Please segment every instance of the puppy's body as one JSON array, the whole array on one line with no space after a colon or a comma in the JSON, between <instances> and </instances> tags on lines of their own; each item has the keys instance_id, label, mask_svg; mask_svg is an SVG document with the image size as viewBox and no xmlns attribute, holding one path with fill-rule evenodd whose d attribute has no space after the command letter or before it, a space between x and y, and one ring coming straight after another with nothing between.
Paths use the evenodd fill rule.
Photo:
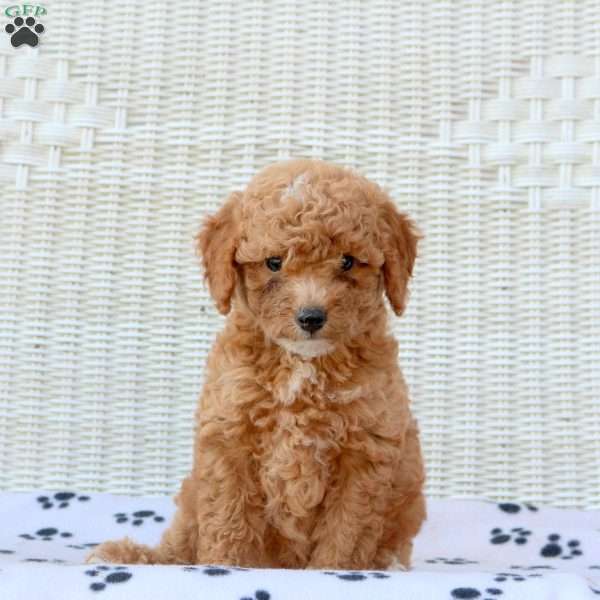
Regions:
<instances>
[{"instance_id":1,"label":"puppy's body","mask_svg":"<svg viewBox=\"0 0 600 600\"><path fill-rule=\"evenodd\" d=\"M385 569L395 558L408 567L413 538L426 514L422 490L424 476L416 425L410 414L406 387L397 364L397 344L389 334L382 294L384 288L395 311L402 312L417 242L409 220L400 215L378 187L346 170L315 161L295 161L268 168L255 178L244 194L233 195L217 216L208 221L199 239L211 290L221 311L228 312L233 297L233 309L210 354L198 410L193 469L177 496L178 513L156 549L124 541L104 543L92 553L92 560L157 563L216 563L260 567ZM299 311L318 306L327 320L316 330L300 327ZM275 256L282 260L276 272L265 266L265 259Z\"/></svg>"}]
</instances>

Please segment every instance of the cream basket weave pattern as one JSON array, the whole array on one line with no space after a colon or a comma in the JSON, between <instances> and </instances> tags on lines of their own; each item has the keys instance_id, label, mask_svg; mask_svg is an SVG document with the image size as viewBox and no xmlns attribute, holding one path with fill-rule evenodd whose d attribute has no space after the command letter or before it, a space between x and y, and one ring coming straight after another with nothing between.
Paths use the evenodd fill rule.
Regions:
<instances>
[{"instance_id":1,"label":"cream basket weave pattern","mask_svg":"<svg viewBox=\"0 0 600 600\"><path fill-rule=\"evenodd\" d=\"M0 488L19 490L42 487L138 493L173 493L190 464L193 415L207 351L221 322L203 285L192 241L201 219L263 164L290 156L316 156L353 166L382 184L402 208L414 215L425 234L407 315L393 324L401 343L401 359L421 425L431 495L522 499L564 506L600 506L600 4L596 1L448 1L182 1L172 2L48 2L40 46L14 48L0 31Z\"/></svg>"}]
</instances>

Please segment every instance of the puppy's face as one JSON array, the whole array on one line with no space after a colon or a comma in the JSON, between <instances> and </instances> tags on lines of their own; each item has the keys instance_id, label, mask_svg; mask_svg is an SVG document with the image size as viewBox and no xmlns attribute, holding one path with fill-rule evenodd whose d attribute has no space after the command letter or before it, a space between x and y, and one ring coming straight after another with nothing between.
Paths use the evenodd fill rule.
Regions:
<instances>
[{"instance_id":1,"label":"puppy's face","mask_svg":"<svg viewBox=\"0 0 600 600\"><path fill-rule=\"evenodd\" d=\"M321 245L322 252L311 253L301 248L268 247L263 250L259 259L241 263L241 289L248 307L267 336L288 350L307 357L321 355L363 332L369 325L376 313L383 309L382 296L382 283L379 266L361 261L356 250L339 243ZM324 243L324 238L319 230L319 244Z\"/></svg>"},{"instance_id":2,"label":"puppy's face","mask_svg":"<svg viewBox=\"0 0 600 600\"><path fill-rule=\"evenodd\" d=\"M316 161L296 161L272 166L258 174L243 193L233 194L217 216L208 220L200 236L200 245L211 290L221 311L227 313L232 294L269 338L291 352L307 357L323 355L369 331L384 312L383 296L384 290L398 315L404 310L406 288L416 253L417 236L411 222L397 211L384 193L374 184L344 169Z\"/></svg>"}]
</instances>

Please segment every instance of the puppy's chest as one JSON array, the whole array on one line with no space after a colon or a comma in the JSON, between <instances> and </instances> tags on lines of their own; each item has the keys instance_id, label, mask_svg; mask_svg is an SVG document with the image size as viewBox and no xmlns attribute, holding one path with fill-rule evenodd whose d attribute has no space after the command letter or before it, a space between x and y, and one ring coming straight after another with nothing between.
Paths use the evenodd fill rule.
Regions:
<instances>
[{"instance_id":1,"label":"puppy's chest","mask_svg":"<svg viewBox=\"0 0 600 600\"><path fill-rule=\"evenodd\" d=\"M267 510L274 525L278 525L284 514L289 514L307 527L316 516L327 491L333 484L337 475L337 458L340 453L345 435L345 426L341 418L326 411L319 411L313 408L305 408L299 411L283 408L278 412L273 429L265 433L262 445L262 457L260 461L260 479L267 502Z\"/></svg>"},{"instance_id":2,"label":"puppy's chest","mask_svg":"<svg viewBox=\"0 0 600 600\"><path fill-rule=\"evenodd\" d=\"M311 363L300 362L275 384L272 389L276 407L272 416L272 428L267 436L268 441L265 447L270 449L270 459L275 462L290 454L285 460L292 460L295 454L308 463L313 462L325 467L335 456L346 436L348 427L343 408L336 400L336 394L327 383L323 375L319 373Z\"/></svg>"},{"instance_id":3,"label":"puppy's chest","mask_svg":"<svg viewBox=\"0 0 600 600\"><path fill-rule=\"evenodd\" d=\"M309 362L299 361L288 369L281 371L271 385L271 392L280 406L288 407L299 401L309 401L312 403L324 399L326 383L322 374L319 373L313 364Z\"/></svg>"},{"instance_id":4,"label":"puppy's chest","mask_svg":"<svg viewBox=\"0 0 600 600\"><path fill-rule=\"evenodd\" d=\"M276 408L270 416L270 426L260 434L260 478L274 521L278 520L281 514L290 513L302 523L309 523L316 515L328 489L334 484L337 473L337 460L354 427L345 406L335 401L335 396L308 364L308 368L295 371L273 391Z\"/></svg>"},{"instance_id":5,"label":"puppy's chest","mask_svg":"<svg viewBox=\"0 0 600 600\"><path fill-rule=\"evenodd\" d=\"M353 400L363 395L364 391L360 385L342 387L332 384L324 373L319 371L311 362L298 361L289 368L278 374L276 378L265 386L271 393L279 406L290 407L302 405L315 406L327 408L337 404L343 404Z\"/></svg>"}]
</instances>

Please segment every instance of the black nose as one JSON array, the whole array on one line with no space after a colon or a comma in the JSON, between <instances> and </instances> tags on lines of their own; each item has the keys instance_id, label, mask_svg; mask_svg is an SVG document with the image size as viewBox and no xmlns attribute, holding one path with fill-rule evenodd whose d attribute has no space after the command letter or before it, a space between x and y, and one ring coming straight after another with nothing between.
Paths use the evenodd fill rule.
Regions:
<instances>
[{"instance_id":1,"label":"black nose","mask_svg":"<svg viewBox=\"0 0 600 600\"><path fill-rule=\"evenodd\" d=\"M296 320L299 326L305 331L312 333L322 328L325 323L327 318L326 313L322 308L309 307L311 308L301 308L296 315Z\"/></svg>"}]
</instances>

